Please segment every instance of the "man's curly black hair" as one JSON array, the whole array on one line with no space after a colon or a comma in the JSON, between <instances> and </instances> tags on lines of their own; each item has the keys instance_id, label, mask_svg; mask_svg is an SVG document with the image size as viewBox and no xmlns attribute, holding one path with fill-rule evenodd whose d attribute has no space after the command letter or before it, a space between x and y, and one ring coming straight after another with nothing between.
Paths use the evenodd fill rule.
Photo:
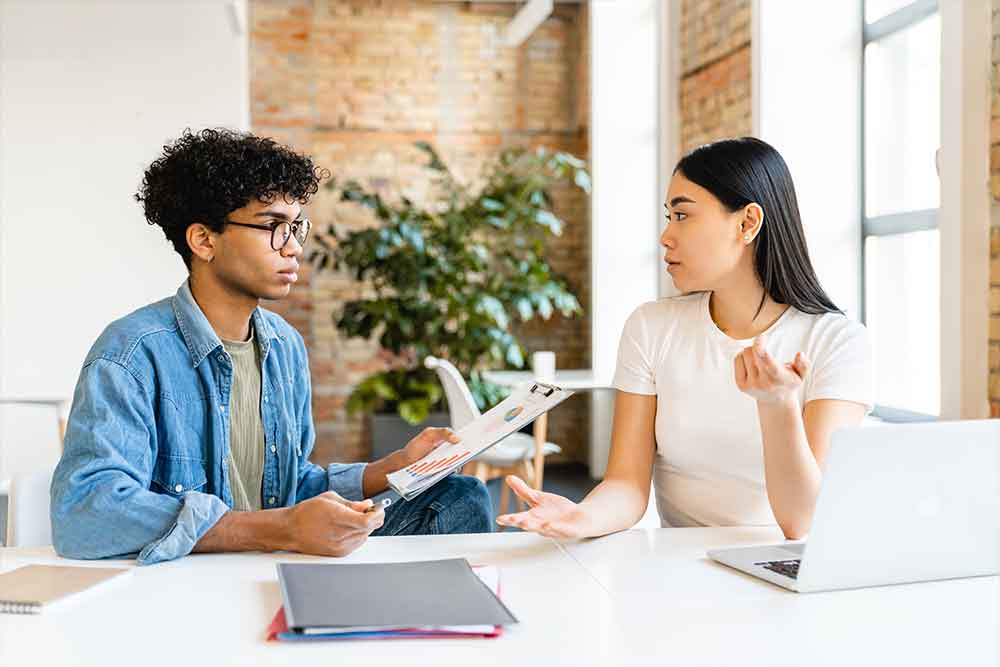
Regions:
<instances>
[{"instance_id":1,"label":"man's curly black hair","mask_svg":"<svg viewBox=\"0 0 1000 667\"><path fill-rule=\"evenodd\" d=\"M278 196L304 204L318 191L319 183L328 173L316 167L310 157L299 154L271 139L222 128L193 132L188 128L179 139L164 146L163 153L146 171L135 199L142 204L147 222L160 226L190 270L192 252L186 241L187 227L201 222L214 231L221 232L227 215L256 199L269 204Z\"/></svg>"}]
</instances>

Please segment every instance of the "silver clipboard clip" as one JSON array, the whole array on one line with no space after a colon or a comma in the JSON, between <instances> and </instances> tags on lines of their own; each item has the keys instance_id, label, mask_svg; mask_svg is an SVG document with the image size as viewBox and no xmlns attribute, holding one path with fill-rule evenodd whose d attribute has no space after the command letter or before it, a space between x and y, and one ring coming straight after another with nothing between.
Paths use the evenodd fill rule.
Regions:
<instances>
[{"instance_id":1,"label":"silver clipboard clip","mask_svg":"<svg viewBox=\"0 0 1000 667\"><path fill-rule=\"evenodd\" d=\"M536 380L530 390L530 393L542 393L547 398L557 391L562 391L559 387L537 381Z\"/></svg>"}]
</instances>

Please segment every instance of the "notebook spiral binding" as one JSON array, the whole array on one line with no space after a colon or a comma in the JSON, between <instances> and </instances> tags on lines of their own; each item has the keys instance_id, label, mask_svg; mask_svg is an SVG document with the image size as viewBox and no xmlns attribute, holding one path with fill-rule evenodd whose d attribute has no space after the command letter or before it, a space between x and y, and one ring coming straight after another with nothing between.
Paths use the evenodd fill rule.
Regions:
<instances>
[{"instance_id":1,"label":"notebook spiral binding","mask_svg":"<svg viewBox=\"0 0 1000 667\"><path fill-rule=\"evenodd\" d=\"M17 614L38 614L40 611L40 605L30 602L4 601L0 601L0 613Z\"/></svg>"}]
</instances>

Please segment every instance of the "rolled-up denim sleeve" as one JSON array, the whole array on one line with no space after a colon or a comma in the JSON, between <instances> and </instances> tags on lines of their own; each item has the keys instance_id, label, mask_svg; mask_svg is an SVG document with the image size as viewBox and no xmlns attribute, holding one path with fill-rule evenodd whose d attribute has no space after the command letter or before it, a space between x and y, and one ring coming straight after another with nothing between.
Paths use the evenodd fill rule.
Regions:
<instances>
[{"instance_id":1,"label":"rolled-up denim sleeve","mask_svg":"<svg viewBox=\"0 0 1000 667\"><path fill-rule=\"evenodd\" d=\"M138 564L145 565L172 559L188 554L199 540L230 508L215 495L193 492L176 497L151 491L150 487L157 447L152 397L130 371L118 362L100 358L85 365L78 382L64 440L64 453L52 476L50 515L54 548L62 557L92 559L138 554Z\"/></svg>"}]
</instances>

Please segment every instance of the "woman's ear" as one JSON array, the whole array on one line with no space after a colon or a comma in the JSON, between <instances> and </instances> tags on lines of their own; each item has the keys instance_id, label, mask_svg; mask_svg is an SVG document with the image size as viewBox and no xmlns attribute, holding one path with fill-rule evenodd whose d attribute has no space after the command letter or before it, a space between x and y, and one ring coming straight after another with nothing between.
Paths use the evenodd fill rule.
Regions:
<instances>
[{"instance_id":1,"label":"woman's ear","mask_svg":"<svg viewBox=\"0 0 1000 667\"><path fill-rule=\"evenodd\" d=\"M196 223L191 225L187 228L186 235L186 239L194 257L196 257L206 262L212 262L216 253L215 236L211 230L205 225L201 223Z\"/></svg>"},{"instance_id":2,"label":"woman's ear","mask_svg":"<svg viewBox=\"0 0 1000 667\"><path fill-rule=\"evenodd\" d=\"M743 216L740 225L740 230L744 243L748 244L753 242L759 234L762 228L764 220L764 216L762 208L757 203L751 203L743 208Z\"/></svg>"}]
</instances>

